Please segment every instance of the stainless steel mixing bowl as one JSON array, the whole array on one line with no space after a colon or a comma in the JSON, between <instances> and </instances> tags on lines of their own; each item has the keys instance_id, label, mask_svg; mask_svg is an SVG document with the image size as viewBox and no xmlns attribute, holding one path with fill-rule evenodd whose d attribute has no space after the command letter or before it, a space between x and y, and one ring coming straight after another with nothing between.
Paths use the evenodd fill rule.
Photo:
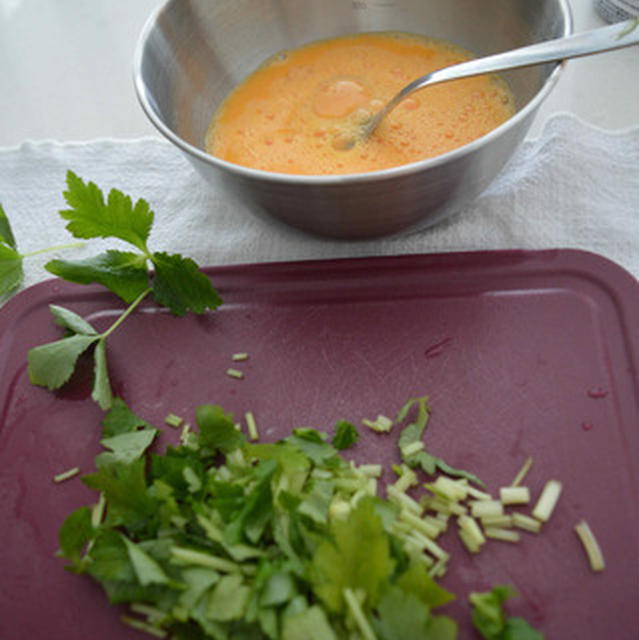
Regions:
<instances>
[{"instance_id":1,"label":"stainless steel mixing bowl","mask_svg":"<svg viewBox=\"0 0 639 640\"><path fill-rule=\"evenodd\" d=\"M215 158L204 151L204 139L214 112L229 91L272 54L312 41L356 32L379 31L406 31L449 40L481 56L572 33L572 19L566 0L169 0L150 17L139 39L134 62L136 92L143 108L153 124L188 157L197 171L214 187L247 204L254 213L264 213L310 233L340 238L364 238L391 234L419 223L425 225L434 223L472 201L497 175L524 137L537 110L558 79L561 65L551 64L510 71L503 74L515 97L518 112L505 123L476 141L435 158L385 170L341 176L299 176L250 169Z\"/></svg>"}]
</instances>

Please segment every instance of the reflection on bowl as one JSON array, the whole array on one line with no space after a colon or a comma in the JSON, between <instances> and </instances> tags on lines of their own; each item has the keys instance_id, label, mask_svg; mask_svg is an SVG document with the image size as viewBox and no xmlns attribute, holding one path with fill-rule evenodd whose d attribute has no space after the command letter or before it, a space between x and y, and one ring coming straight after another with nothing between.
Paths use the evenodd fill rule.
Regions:
<instances>
[{"instance_id":1,"label":"reflection on bowl","mask_svg":"<svg viewBox=\"0 0 639 640\"><path fill-rule=\"evenodd\" d=\"M514 95L517 113L502 125L477 140L435 158L385 170L337 176L292 175L245 168L205 153L205 136L214 112L231 90L268 57L284 49L290 49L312 41L356 32L403 31L445 39L482 56L570 34L571 16L565 0L479 0L365 0L361 1L325 0L320 3L309 0L189 0L169 0L152 15L143 30L135 55L135 86L142 107L154 125L183 152L206 181L248 205L254 213L264 213L307 232L340 238L363 238L391 234L418 223L428 226L469 203L488 186L521 142L539 106L558 79L559 67L552 64L502 73Z\"/></svg>"}]
</instances>

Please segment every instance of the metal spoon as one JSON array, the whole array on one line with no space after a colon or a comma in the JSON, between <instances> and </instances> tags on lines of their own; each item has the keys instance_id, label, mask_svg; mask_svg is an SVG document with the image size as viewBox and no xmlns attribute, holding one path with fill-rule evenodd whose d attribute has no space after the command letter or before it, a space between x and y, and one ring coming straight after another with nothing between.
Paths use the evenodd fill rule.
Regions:
<instances>
[{"instance_id":1,"label":"metal spoon","mask_svg":"<svg viewBox=\"0 0 639 640\"><path fill-rule=\"evenodd\" d=\"M452 80L510 69L530 66L593 54L639 44L639 20L635 18L604 27L566 37L551 40L501 53L468 61L440 69L414 80L393 97L388 103L361 126L359 138L363 140L369 137L378 126L383 118L407 96L428 86Z\"/></svg>"}]
</instances>

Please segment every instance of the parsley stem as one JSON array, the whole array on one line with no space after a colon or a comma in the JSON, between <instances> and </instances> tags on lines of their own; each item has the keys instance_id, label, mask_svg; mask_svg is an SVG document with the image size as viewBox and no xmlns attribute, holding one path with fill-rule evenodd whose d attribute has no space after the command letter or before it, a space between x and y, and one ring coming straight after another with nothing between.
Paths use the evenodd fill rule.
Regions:
<instances>
[{"instance_id":1,"label":"parsley stem","mask_svg":"<svg viewBox=\"0 0 639 640\"><path fill-rule=\"evenodd\" d=\"M108 338L117 328L130 314L152 290L151 288L148 288L140 294L118 318L101 336L102 340Z\"/></svg>"},{"instance_id":2,"label":"parsley stem","mask_svg":"<svg viewBox=\"0 0 639 640\"><path fill-rule=\"evenodd\" d=\"M366 640L376 640L376 636L369 624L357 598L352 589L347 587L343 591L343 596L349 609L362 636Z\"/></svg>"},{"instance_id":3,"label":"parsley stem","mask_svg":"<svg viewBox=\"0 0 639 640\"><path fill-rule=\"evenodd\" d=\"M22 254L22 258L27 258L42 254L60 250L63 250L77 248L82 248L87 244L84 242L76 242L74 243L68 243L44 248L36 250Z\"/></svg>"}]
</instances>

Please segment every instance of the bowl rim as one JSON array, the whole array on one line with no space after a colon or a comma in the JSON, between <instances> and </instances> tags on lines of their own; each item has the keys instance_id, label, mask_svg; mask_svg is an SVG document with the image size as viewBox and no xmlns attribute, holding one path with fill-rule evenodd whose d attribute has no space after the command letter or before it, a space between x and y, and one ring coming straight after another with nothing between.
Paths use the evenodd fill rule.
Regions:
<instances>
[{"instance_id":1,"label":"bowl rim","mask_svg":"<svg viewBox=\"0 0 639 640\"><path fill-rule=\"evenodd\" d=\"M470 154L478 148L490 143L492 139L500 137L504 131L514 127L536 110L556 85L567 61L558 62L541 87L528 103L499 126L473 141L440 155L395 167L359 173L318 175L310 174L294 174L261 170L229 162L212 155L186 141L171 129L156 112L149 98L150 93L142 75L142 63L147 43L162 14L168 11L169 6L180 0L164 0L148 17L141 31L136 44L133 57L133 80L136 95L143 111L158 131L167 139L189 156L205 164L252 181L257 181L312 186L324 186L348 184L353 185L393 178L436 167ZM564 19L564 31L560 38L573 34L574 25L572 11L568 0L556 0Z\"/></svg>"}]
</instances>

